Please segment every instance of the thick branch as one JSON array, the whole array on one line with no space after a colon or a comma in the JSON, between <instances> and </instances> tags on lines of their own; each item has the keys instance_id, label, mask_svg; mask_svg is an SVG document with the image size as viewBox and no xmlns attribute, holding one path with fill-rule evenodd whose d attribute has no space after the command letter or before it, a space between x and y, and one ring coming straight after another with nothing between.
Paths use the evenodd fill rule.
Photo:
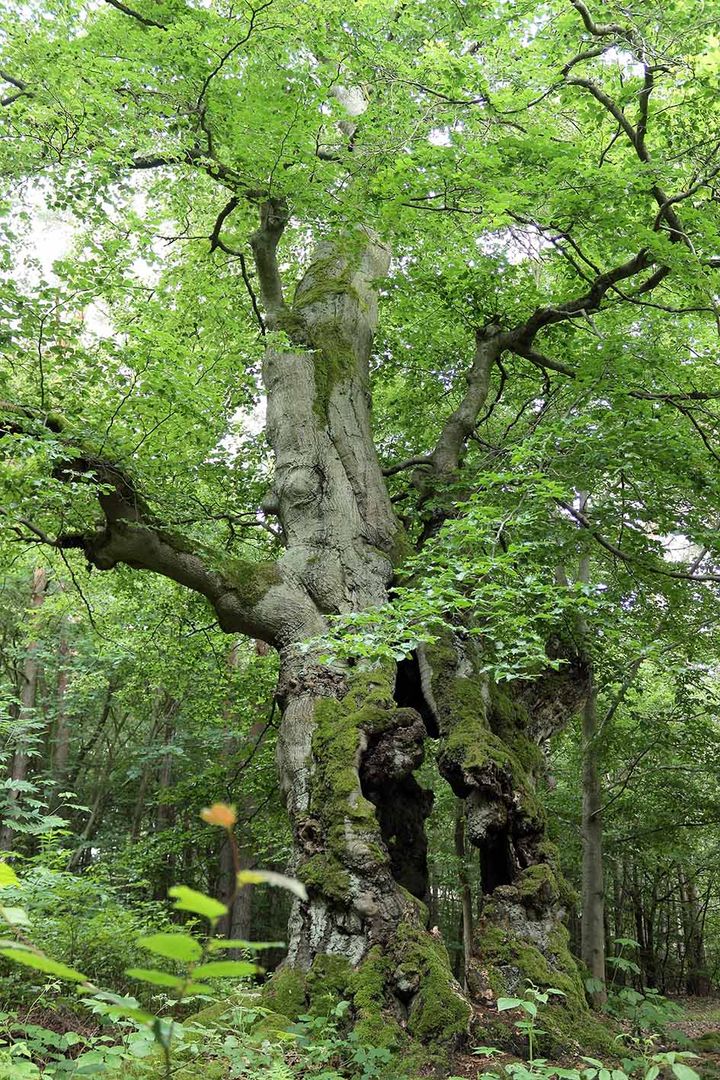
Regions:
<instances>
[{"instance_id":1,"label":"thick branch","mask_svg":"<svg viewBox=\"0 0 720 1080\"><path fill-rule=\"evenodd\" d=\"M720 583L720 574L701 574L669 570L656 564L651 564L623 550L603 536L594 524L583 512L561 499L555 499L556 503L569 514L581 527L589 532L599 545L615 557L626 563L634 565L647 572L679 580L692 581L700 583Z\"/></svg>"},{"instance_id":2,"label":"thick branch","mask_svg":"<svg viewBox=\"0 0 720 1080\"><path fill-rule=\"evenodd\" d=\"M268 199L260 206L260 227L251 235L250 240L261 289L262 299L269 314L276 316L286 308L276 254L279 242L288 220L289 214L287 203L284 199Z\"/></svg>"},{"instance_id":3,"label":"thick branch","mask_svg":"<svg viewBox=\"0 0 720 1080\"><path fill-rule=\"evenodd\" d=\"M11 75L3 69L0 69L0 78L19 89L20 90L25 91L29 88L27 83L20 79Z\"/></svg>"},{"instance_id":4,"label":"thick branch","mask_svg":"<svg viewBox=\"0 0 720 1080\"><path fill-rule=\"evenodd\" d=\"M625 115L622 109L599 87L589 79L575 76L566 80L566 85L583 87L588 90L591 94L616 120L626 133L633 146L638 146L636 130Z\"/></svg>"},{"instance_id":5,"label":"thick branch","mask_svg":"<svg viewBox=\"0 0 720 1080\"><path fill-rule=\"evenodd\" d=\"M10 104L21 97L31 95L29 85L22 80L11 75L3 69L0 69L0 79L8 83L16 88L16 92L8 95L0 99L0 106L6 106Z\"/></svg>"},{"instance_id":6,"label":"thick branch","mask_svg":"<svg viewBox=\"0 0 720 1080\"><path fill-rule=\"evenodd\" d=\"M285 584L278 564L231 561L232 571L220 569L219 562L201 548L164 529L127 473L111 461L93 455L71 456L68 440L68 458L54 469L54 477L64 482L85 482L94 488L103 521L96 526L78 533L64 533L53 539L34 525L31 532L58 550L82 550L89 564L100 570L109 570L119 563L165 576L206 597L214 608L221 627L230 632L242 633L274 643L280 638L291 615L308 604L307 597L298 590ZM0 414L0 436L20 432L43 437L42 418L25 409L3 410Z\"/></svg>"},{"instance_id":7,"label":"thick branch","mask_svg":"<svg viewBox=\"0 0 720 1080\"><path fill-rule=\"evenodd\" d=\"M449 475L457 469L465 445L475 426L479 414L487 399L492 368L506 345L505 336L497 325L492 324L476 332L475 359L466 377L467 389L459 405L446 421L430 458L435 473Z\"/></svg>"},{"instance_id":8,"label":"thick branch","mask_svg":"<svg viewBox=\"0 0 720 1080\"><path fill-rule=\"evenodd\" d=\"M524 322L509 332L507 346L512 350L524 355L530 350L535 335L545 326L579 317L598 310L608 290L620 281L633 277L653 263L648 251L642 250L630 259L608 271L598 274L584 294L559 306L550 306L539 308Z\"/></svg>"},{"instance_id":9,"label":"thick branch","mask_svg":"<svg viewBox=\"0 0 720 1080\"><path fill-rule=\"evenodd\" d=\"M580 14L586 29L590 33L594 36L601 37L622 37L631 42L635 42L635 36L633 31L628 27L624 27L618 23L599 24L594 21L590 13L583 0L570 0L571 4Z\"/></svg>"}]
</instances>

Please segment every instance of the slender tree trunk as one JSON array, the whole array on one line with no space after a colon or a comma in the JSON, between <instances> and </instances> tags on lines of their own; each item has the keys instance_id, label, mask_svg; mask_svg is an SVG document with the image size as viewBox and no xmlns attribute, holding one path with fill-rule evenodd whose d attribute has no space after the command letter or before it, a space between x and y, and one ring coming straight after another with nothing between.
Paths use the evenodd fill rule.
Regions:
<instances>
[{"instance_id":1,"label":"slender tree trunk","mask_svg":"<svg viewBox=\"0 0 720 1080\"><path fill-rule=\"evenodd\" d=\"M611 863L611 867L613 890L613 937L617 939L623 937L625 896L625 866L615 857Z\"/></svg>"},{"instance_id":2,"label":"slender tree trunk","mask_svg":"<svg viewBox=\"0 0 720 1080\"><path fill-rule=\"evenodd\" d=\"M462 953L462 974L464 987L467 993L470 989L468 978L472 963L474 928L472 894L466 858L465 831L465 803L461 800L457 800L455 810L455 825L454 838L461 898L461 931Z\"/></svg>"},{"instance_id":3,"label":"slender tree trunk","mask_svg":"<svg viewBox=\"0 0 720 1080\"><path fill-rule=\"evenodd\" d=\"M70 649L67 638L66 622L62 621L58 646L58 675L56 693L56 713L51 752L51 774L55 785L52 804L57 805L59 792L63 789L67 774L70 746L70 728L66 698L69 679L69 663Z\"/></svg>"},{"instance_id":4,"label":"slender tree trunk","mask_svg":"<svg viewBox=\"0 0 720 1080\"><path fill-rule=\"evenodd\" d=\"M139 839L146 808L147 795L149 786L151 770L150 765L146 764L143 768L141 773L140 782L135 799L130 835L133 842Z\"/></svg>"},{"instance_id":5,"label":"slender tree trunk","mask_svg":"<svg viewBox=\"0 0 720 1080\"><path fill-rule=\"evenodd\" d=\"M603 832L602 828L597 711L597 692L593 681L582 712L582 736L583 754L582 779L582 890L581 957L592 977L603 984L602 989L594 990L591 995L593 1003L598 1008L607 998L605 987L605 946L604 889L602 847Z\"/></svg>"},{"instance_id":6,"label":"slender tree trunk","mask_svg":"<svg viewBox=\"0 0 720 1080\"><path fill-rule=\"evenodd\" d=\"M158 830L162 830L172 827L175 815L175 808L168 800L166 796L171 786L173 758L172 745L175 734L175 717L179 703L163 692L159 704L161 712L161 722L164 751L160 760L157 779L157 787L158 801L156 811L156 825Z\"/></svg>"},{"instance_id":7,"label":"slender tree trunk","mask_svg":"<svg viewBox=\"0 0 720 1080\"><path fill-rule=\"evenodd\" d=\"M702 928L702 912L696 886L690 874L682 866L678 868L681 894L681 909L683 930L685 970L685 989L689 995L707 996L711 991L707 972L707 963Z\"/></svg>"},{"instance_id":8,"label":"slender tree trunk","mask_svg":"<svg viewBox=\"0 0 720 1080\"><path fill-rule=\"evenodd\" d=\"M228 916L220 923L220 931L228 939L251 939L254 890L245 888L236 892L234 879L235 869L232 849L227 840L223 845L220 858L221 895L236 895ZM256 810L254 801L246 789L245 769L241 765L239 771L240 780L229 781L230 795L237 808L239 823L236 842L240 869L251 869L257 865L252 833L246 822L250 822ZM232 730L235 718L232 700L228 699L224 706L224 717L226 724L226 733L223 750L225 761L235 763L239 749L238 740ZM251 726L243 747L246 761L252 759L259 742L266 731L266 723L257 722ZM231 672L236 670L239 664L240 649L235 644L228 654L227 665Z\"/></svg>"},{"instance_id":9,"label":"slender tree trunk","mask_svg":"<svg viewBox=\"0 0 720 1080\"><path fill-rule=\"evenodd\" d=\"M157 777L155 819L156 831L170 833L176 818L176 808L168 798L171 785L173 760L172 745L175 735L175 719L180 703L164 690L160 690L157 699L157 719L156 730L162 733L164 751L161 756ZM168 840L160 874L155 883L155 899L164 900L168 890L175 881L177 855L172 840Z\"/></svg>"},{"instance_id":10,"label":"slender tree trunk","mask_svg":"<svg viewBox=\"0 0 720 1080\"><path fill-rule=\"evenodd\" d=\"M17 737L10 768L10 780L22 783L26 779L29 760L26 729L33 719L35 711L37 689L40 667L37 658L38 642L31 640L28 644L19 675L19 707L17 717ZM31 614L39 609L44 601L48 580L46 571L42 568L36 568L32 577L29 606ZM15 832L7 822L0 829L0 850L11 850L14 845ZM9 818L12 814L12 809L19 797L19 790L11 786L8 792Z\"/></svg>"}]
</instances>

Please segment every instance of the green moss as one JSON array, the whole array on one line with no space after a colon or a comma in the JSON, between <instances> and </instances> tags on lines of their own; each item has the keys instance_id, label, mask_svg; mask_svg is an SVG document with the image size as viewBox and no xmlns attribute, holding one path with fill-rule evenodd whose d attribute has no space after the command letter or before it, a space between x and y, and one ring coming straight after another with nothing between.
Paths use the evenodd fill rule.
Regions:
<instances>
[{"instance_id":1,"label":"green moss","mask_svg":"<svg viewBox=\"0 0 720 1080\"><path fill-rule=\"evenodd\" d=\"M353 976L352 990L356 1021L355 1029L362 1042L395 1050L406 1047L408 1035L424 1044L439 1047L451 1045L467 1032L471 1008L454 984L446 950L441 940L436 939L421 928L409 923L402 923L390 948L374 947ZM398 988L412 998L406 1028L400 1024L390 993L390 988Z\"/></svg>"},{"instance_id":2,"label":"green moss","mask_svg":"<svg viewBox=\"0 0 720 1080\"><path fill-rule=\"evenodd\" d=\"M332 390L336 384L350 377L355 368L357 358L353 348L353 344L344 331L341 312L336 320L330 311L312 329L312 339L309 341L307 325L302 311L312 305L324 303L333 297L357 296L351 286L352 270L345 256L334 255L314 263L312 269L312 283L305 288L300 288L296 294L290 319L301 321L305 335L314 352L313 362L315 386L314 408L320 418L325 420Z\"/></svg>"},{"instance_id":3,"label":"green moss","mask_svg":"<svg viewBox=\"0 0 720 1080\"><path fill-rule=\"evenodd\" d=\"M306 1011L306 997L305 976L298 970L288 967L284 967L276 971L265 985L262 992L263 1003L282 1017L293 1020Z\"/></svg>"},{"instance_id":4,"label":"green moss","mask_svg":"<svg viewBox=\"0 0 720 1080\"><path fill-rule=\"evenodd\" d=\"M703 1034L692 1040L691 1050L698 1052L705 1052L720 1053L720 1030L704 1032Z\"/></svg>"},{"instance_id":5,"label":"green moss","mask_svg":"<svg viewBox=\"0 0 720 1080\"><path fill-rule=\"evenodd\" d=\"M382 732L398 721L398 711L393 700L393 673L389 667L355 675L343 700L323 699L316 707L316 726L312 743L315 773L310 813L321 825L324 839L323 850L300 865L297 872L311 892L315 890L341 904L349 901L350 875L356 859L363 861L360 869L367 873L368 864L384 865L388 861L374 807L362 794L358 773L359 757L365 734Z\"/></svg>"},{"instance_id":6,"label":"green moss","mask_svg":"<svg viewBox=\"0 0 720 1080\"><path fill-rule=\"evenodd\" d=\"M368 1044L394 1049L402 1044L402 1029L394 1016L387 1016L385 1011L387 1003L385 988L392 969L391 957L378 946L374 946L363 962L353 975L352 985L353 1001L356 1014L355 1030L359 1039Z\"/></svg>"},{"instance_id":7,"label":"green moss","mask_svg":"<svg viewBox=\"0 0 720 1080\"><path fill-rule=\"evenodd\" d=\"M357 295L351 284L354 271L353 263L357 258L357 254L349 250L345 252L335 252L327 257L314 260L310 271L311 283L305 286L305 278L298 286L293 301L293 309L297 311L312 304L326 301L330 296Z\"/></svg>"},{"instance_id":8,"label":"green moss","mask_svg":"<svg viewBox=\"0 0 720 1080\"><path fill-rule=\"evenodd\" d=\"M315 387L314 410L320 419L326 419L329 401L333 390L336 385L350 378L355 369L356 357L351 345L346 339L340 329L330 326L325 326L314 331L314 342L316 346L313 359L313 366Z\"/></svg>"},{"instance_id":9,"label":"green moss","mask_svg":"<svg viewBox=\"0 0 720 1080\"><path fill-rule=\"evenodd\" d=\"M406 530L403 526L399 526L393 538L392 545L387 554L390 560L392 567L396 570L400 569L407 559L411 557L415 552L412 542Z\"/></svg>"},{"instance_id":10,"label":"green moss","mask_svg":"<svg viewBox=\"0 0 720 1080\"><path fill-rule=\"evenodd\" d=\"M342 904L347 901L350 889L350 879L349 875L340 862L331 855L317 854L303 863L299 870L299 876L311 894L317 892Z\"/></svg>"},{"instance_id":11,"label":"green moss","mask_svg":"<svg viewBox=\"0 0 720 1080\"><path fill-rule=\"evenodd\" d=\"M535 906L542 911L554 906L560 897L560 889L557 875L553 867L547 863L537 863L526 868L515 883L521 902L526 906Z\"/></svg>"},{"instance_id":12,"label":"green moss","mask_svg":"<svg viewBox=\"0 0 720 1080\"><path fill-rule=\"evenodd\" d=\"M292 1018L278 1013L270 1012L261 1017L253 1026L251 1032L252 1042L261 1043L267 1041L275 1041L286 1042L285 1036L292 1025Z\"/></svg>"},{"instance_id":13,"label":"green moss","mask_svg":"<svg viewBox=\"0 0 720 1080\"><path fill-rule=\"evenodd\" d=\"M488 925L481 929L479 938L480 954L478 962L488 974L490 984L496 996L520 996L529 982L539 989L553 988L562 991L563 997L553 999L539 1010L538 1025L546 1032L540 1037L539 1052L550 1057L578 1051L614 1056L617 1049L610 1026L593 1015L587 1004L580 974L568 946L568 933L562 925L550 932L545 952L514 935L511 931L498 925Z\"/></svg>"},{"instance_id":14,"label":"green moss","mask_svg":"<svg viewBox=\"0 0 720 1080\"><path fill-rule=\"evenodd\" d=\"M345 957L334 955L317 955L307 975L305 982L310 1014L321 1016L329 1016L338 1002L350 999L353 974L351 966Z\"/></svg>"},{"instance_id":15,"label":"green moss","mask_svg":"<svg viewBox=\"0 0 720 1080\"><path fill-rule=\"evenodd\" d=\"M307 325L304 318L301 314L290 309L285 309L276 316L276 329L287 335L287 337L293 346L304 348L308 347L310 344Z\"/></svg>"},{"instance_id":16,"label":"green moss","mask_svg":"<svg viewBox=\"0 0 720 1080\"><path fill-rule=\"evenodd\" d=\"M450 637L432 645L428 650L428 659L433 671L433 688L440 715L445 744L440 758L441 770L450 777L466 772L481 774L486 770L494 770L505 775L526 822L540 834L545 826L545 812L535 790L535 776L544 768L541 750L527 734L528 716L525 708L483 674L457 675L458 655Z\"/></svg>"},{"instance_id":17,"label":"green moss","mask_svg":"<svg viewBox=\"0 0 720 1080\"><path fill-rule=\"evenodd\" d=\"M401 924L396 935L399 955L399 962L392 978L417 987L408 1016L408 1033L426 1043L451 1044L467 1031L471 1008L458 989L454 988L447 952L443 943L422 929L410 924Z\"/></svg>"},{"instance_id":18,"label":"green moss","mask_svg":"<svg viewBox=\"0 0 720 1080\"><path fill-rule=\"evenodd\" d=\"M251 606L257 604L273 586L282 583L282 578L276 562L256 562L232 556L223 556L222 560L217 558L213 568L231 583L242 587L243 596Z\"/></svg>"}]
</instances>

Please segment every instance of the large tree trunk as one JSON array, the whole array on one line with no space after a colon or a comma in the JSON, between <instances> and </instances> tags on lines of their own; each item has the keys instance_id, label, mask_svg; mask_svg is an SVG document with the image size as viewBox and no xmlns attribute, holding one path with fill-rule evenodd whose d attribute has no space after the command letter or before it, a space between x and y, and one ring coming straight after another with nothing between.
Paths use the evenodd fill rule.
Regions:
<instances>
[{"instance_id":1,"label":"large tree trunk","mask_svg":"<svg viewBox=\"0 0 720 1080\"><path fill-rule=\"evenodd\" d=\"M386 1043L400 1037L403 1025L419 1038L451 1038L465 1031L470 1009L452 978L444 947L426 928L428 883L424 822L432 801L411 775L422 760L425 727L420 713L395 701L395 672L392 665L361 673L352 667L323 663L308 642L326 630L326 615L358 611L387 601L398 528L371 437L368 366L377 308L374 280L387 270L388 254L361 230L347 238L342 249L323 245L297 288L292 309L285 307L272 274L274 215L283 216L282 206L265 208L262 227L253 239L258 267L267 273L263 296L277 327L287 333L295 347L287 351L268 349L263 369L267 396L267 432L275 457L275 481L264 508L278 514L287 548L279 563L284 580L294 582L304 598L289 613L278 644L281 658L279 697L283 710L278 750L280 773L295 840L295 873L305 882L310 900L293 907L286 969L272 981L276 1007L290 1011L289 997L301 1008L314 983L352 994L358 1019L369 1041Z\"/></svg>"},{"instance_id":2,"label":"large tree trunk","mask_svg":"<svg viewBox=\"0 0 720 1080\"><path fill-rule=\"evenodd\" d=\"M539 745L581 705L586 689L586 672L575 659L564 672L521 688L513 699L493 688L467 643L449 634L446 642L399 665L379 665L371 670L324 662L311 640L325 631L327 615L357 612L387 601L398 529L369 429L368 361L376 315L373 280L386 271L387 255L360 229L341 250L323 245L296 291L292 309L285 304L273 260L285 212L281 203L266 206L253 245L272 327L284 331L293 343L289 350L268 349L264 364L268 435L275 457L275 479L264 508L278 516L286 544L278 572L298 593L275 640L281 656L279 699L283 712L278 748L280 775L295 838L294 872L306 885L309 899L292 908L287 962L272 981L269 994L279 1012L306 1011L316 993L340 992L351 999L361 1034L371 1043L397 1043L405 1035L446 1043L465 1034L472 1009L451 974L446 948L428 925L428 868L424 823L433 801L415 779L427 735L443 738L440 768L459 798L466 800L467 839L480 850L485 905L468 984L486 997L519 987L525 978L565 989L575 1017L588 1015L581 985L561 923L565 894L534 787L544 765Z\"/></svg>"},{"instance_id":3,"label":"large tree trunk","mask_svg":"<svg viewBox=\"0 0 720 1080\"><path fill-rule=\"evenodd\" d=\"M469 991L480 1001L522 992L527 982L560 989L565 995L562 1005L547 1008L542 1018L546 1051L555 1053L585 1039L587 1045L602 1046L604 1035L589 1013L579 972L569 951L564 916L575 898L560 873L557 849L547 840L545 814L537 794L537 783L546 773L542 748L550 735L581 707L588 688L588 671L581 657L569 653L559 671L549 671L544 678L502 689L482 673L484 665L471 642L456 636L428 649L426 659L420 664L426 696L435 715L442 743L438 766L457 796L465 800L467 841L479 849L483 897L482 912L476 928L473 961L466 975ZM486 1014L483 1021L496 1041L509 1035Z\"/></svg>"}]
</instances>

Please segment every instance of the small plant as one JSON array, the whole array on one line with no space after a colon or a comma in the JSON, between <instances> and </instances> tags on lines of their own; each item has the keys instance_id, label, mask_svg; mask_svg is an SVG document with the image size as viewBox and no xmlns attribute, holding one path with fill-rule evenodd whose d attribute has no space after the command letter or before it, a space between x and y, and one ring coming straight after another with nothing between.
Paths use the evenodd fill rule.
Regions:
<instances>
[{"instance_id":1,"label":"small plant","mask_svg":"<svg viewBox=\"0 0 720 1080\"><path fill-rule=\"evenodd\" d=\"M538 1035L545 1034L545 1031L537 1026L537 1019L539 1006L548 1004L551 996L565 996L564 992L556 988L547 988L542 991L530 983L522 998L500 998L497 1002L498 1011L505 1011L519 1009L525 1014L523 1018L514 1022L514 1028L526 1035L528 1042L528 1060L531 1066L535 1060L535 1049Z\"/></svg>"},{"instance_id":2,"label":"small plant","mask_svg":"<svg viewBox=\"0 0 720 1080\"><path fill-rule=\"evenodd\" d=\"M700 1075L685 1062L697 1056L689 1053L670 1052L653 1054L634 1061L624 1061L621 1069L589 1057L583 1057L584 1066L575 1068L565 1068L538 1058L526 1063L520 1062L509 1063L503 1066L503 1075L514 1080L655 1080L659 1077L673 1077L677 1080L701 1080ZM483 1072L477 1080L501 1080L501 1075L495 1072Z\"/></svg>"},{"instance_id":3,"label":"small plant","mask_svg":"<svg viewBox=\"0 0 720 1080\"><path fill-rule=\"evenodd\" d=\"M346 1033L341 1030L340 1023L350 1009L349 1001L340 1001L329 1016L301 1016L292 1029L305 1051L300 1075L304 1076L313 1065L320 1068L320 1072L312 1072L313 1080L338 1080L349 1075L358 1080L392 1080L387 1069L393 1059L389 1049L361 1043L356 1033L352 1031Z\"/></svg>"},{"instance_id":4,"label":"small plant","mask_svg":"<svg viewBox=\"0 0 720 1080\"><path fill-rule=\"evenodd\" d=\"M173 886L169 891L176 911L188 912L207 924L207 930L201 933L176 930L151 934L139 938L136 944L154 957L171 962L160 967L131 967L124 974L164 993L168 1006L174 1007L194 996L212 1000L216 998L215 981L219 979L241 979L255 976L264 970L252 961L221 958L226 949L255 951L263 947L261 943L216 938L216 930L220 919L226 916L240 889L262 882L288 889L306 899L304 885L274 872L241 869L234 829L236 818L234 808L221 803L202 811L203 821L226 830L234 862L234 889L226 904L184 885ZM99 988L83 973L48 956L28 939L26 931L31 919L22 907L0 905L0 917L6 923L10 937L0 941L0 955L22 966L73 984L85 992L84 1002L95 1011L114 1021L133 1023L143 1045L134 1047L132 1056L144 1056L144 1047L154 1042L161 1050L166 1080L172 1076L172 1048L174 1039L183 1030L175 1019L156 1015L142 1008L136 999ZM26 1037L4 1050L10 1070L8 1077L40 1075L32 1059L39 1047ZM107 1071L107 1055L123 1056L124 1050L92 1048L84 1058L83 1073ZM7 863L0 863L0 888L15 887L20 883L14 871ZM59 1060L45 1076L61 1076Z\"/></svg>"}]
</instances>

